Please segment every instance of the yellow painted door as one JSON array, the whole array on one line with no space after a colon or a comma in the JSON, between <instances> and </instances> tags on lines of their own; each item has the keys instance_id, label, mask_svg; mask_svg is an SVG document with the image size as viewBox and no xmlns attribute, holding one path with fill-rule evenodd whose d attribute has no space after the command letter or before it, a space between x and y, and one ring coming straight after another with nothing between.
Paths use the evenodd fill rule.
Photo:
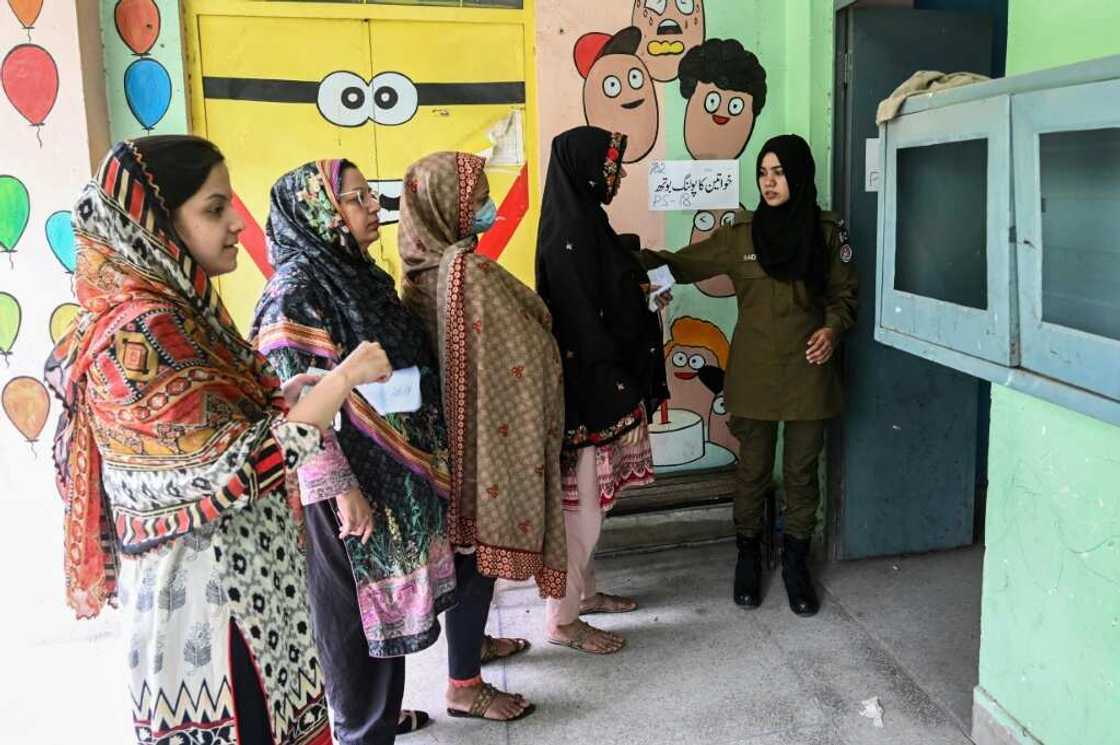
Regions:
<instances>
[{"instance_id":1,"label":"yellow painted door","mask_svg":"<svg viewBox=\"0 0 1120 745\"><path fill-rule=\"evenodd\" d=\"M266 225L270 187L283 173L303 163L324 158L346 157L355 162L371 180L378 178L376 147L377 129L360 116L362 91L358 86L339 85L357 79L368 81L372 76L369 21L355 19L277 18L204 15L199 18L200 54L204 103L204 134L220 147L228 159L234 189L262 230ZM222 297L242 331L246 331L266 278L248 252L243 252L236 272L219 280ZM351 79L330 76L340 72L350 73ZM331 122L327 115L343 123Z\"/></svg>"},{"instance_id":2,"label":"yellow painted door","mask_svg":"<svg viewBox=\"0 0 1120 745\"><path fill-rule=\"evenodd\" d=\"M487 170L494 199L510 217L505 226L518 225L511 235L491 235L488 250L523 280L532 283L536 220L524 155L534 151L528 137L526 28L522 22L477 21L485 11L453 11L464 17L424 19L425 10L410 18L345 17L345 10L307 8L333 17L274 17L266 14L224 15L207 12L198 15L198 52L201 81L202 107L196 106L195 130L216 142L227 155L235 190L261 229L266 225L269 190L279 176L302 163L321 158L345 157L355 162L384 196L397 197L406 167L430 152L455 149L480 154L491 148L490 130L518 114L522 136L505 140L504 165L491 163ZM247 249L236 272L219 280L219 290L240 328L246 330L267 273L262 240L254 241L251 228L241 240ZM382 240L370 250L383 268L397 276L396 211L382 209Z\"/></svg>"},{"instance_id":3,"label":"yellow painted door","mask_svg":"<svg viewBox=\"0 0 1120 745\"><path fill-rule=\"evenodd\" d=\"M386 20L369 24L373 64L379 72L371 85L376 113L388 121L378 122L377 161L383 179L400 180L410 163L434 151L455 150L479 154L491 147L489 132L516 111L525 115L526 63L524 27L519 24ZM527 214L502 252L500 261L525 280L531 283L536 220ZM523 168L518 165L488 167L487 172L494 200L501 205ZM397 271L396 226L390 224L382 233L384 263ZM385 190L399 189L399 184L385 183Z\"/></svg>"}]
</instances>

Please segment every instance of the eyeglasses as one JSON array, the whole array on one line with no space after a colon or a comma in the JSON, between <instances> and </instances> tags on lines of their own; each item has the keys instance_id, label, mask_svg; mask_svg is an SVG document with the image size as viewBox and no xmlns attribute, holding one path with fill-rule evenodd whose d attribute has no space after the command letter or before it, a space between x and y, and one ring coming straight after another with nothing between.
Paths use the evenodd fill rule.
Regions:
<instances>
[{"instance_id":1,"label":"eyeglasses","mask_svg":"<svg viewBox=\"0 0 1120 745\"><path fill-rule=\"evenodd\" d=\"M380 208L379 201L380 196L379 193L367 188L340 193L338 196L339 202L348 201L354 201L361 207L367 209L371 207Z\"/></svg>"}]
</instances>

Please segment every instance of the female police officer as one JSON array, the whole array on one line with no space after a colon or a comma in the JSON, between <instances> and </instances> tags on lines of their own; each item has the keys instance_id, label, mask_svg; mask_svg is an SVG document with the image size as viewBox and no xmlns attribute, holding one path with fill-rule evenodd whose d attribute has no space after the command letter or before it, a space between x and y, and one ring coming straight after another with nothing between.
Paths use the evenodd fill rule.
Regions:
<instances>
[{"instance_id":1,"label":"female police officer","mask_svg":"<svg viewBox=\"0 0 1120 745\"><path fill-rule=\"evenodd\" d=\"M740 443L734 514L739 552L735 575L734 601L751 609L761 603L761 556L759 539L764 498L771 484L779 422L784 422L783 480L785 492L782 573L792 611L804 617L815 614L820 606L808 570L808 558L819 499L818 459L823 443L826 420L841 413L844 394L834 353L842 333L855 324L857 279L851 263L852 251L841 219L819 209L814 181L815 166L808 143L791 133L768 140L758 156L757 175L761 199L755 213L739 212L734 223L677 252L643 252L647 267L668 264L677 282L691 283L726 273L734 283L739 305L739 318L733 337L724 393L733 431Z\"/></svg>"}]
</instances>

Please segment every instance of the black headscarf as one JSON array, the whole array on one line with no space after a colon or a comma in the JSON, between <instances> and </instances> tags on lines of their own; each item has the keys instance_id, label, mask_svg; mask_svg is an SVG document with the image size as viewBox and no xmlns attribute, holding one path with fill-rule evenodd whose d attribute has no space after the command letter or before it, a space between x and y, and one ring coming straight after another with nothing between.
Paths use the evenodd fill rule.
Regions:
<instances>
[{"instance_id":1,"label":"black headscarf","mask_svg":"<svg viewBox=\"0 0 1120 745\"><path fill-rule=\"evenodd\" d=\"M769 276L779 280L804 281L814 294L822 294L827 283L828 262L815 181L815 163L808 143L797 134L785 134L769 139L758 153L756 175L767 152L775 154L781 165L789 187L790 199L779 207L770 207L761 196L752 221L752 238L758 261Z\"/></svg>"},{"instance_id":2,"label":"black headscarf","mask_svg":"<svg viewBox=\"0 0 1120 745\"><path fill-rule=\"evenodd\" d=\"M568 446L601 443L620 433L614 427L644 402L650 411L667 395L661 354L661 331L657 314L649 312L642 284L649 281L637 259L640 243L637 236L616 234L603 207L617 194L626 136L584 125L554 137L543 199L537 251L537 290L550 309L564 367Z\"/></svg>"}]
</instances>

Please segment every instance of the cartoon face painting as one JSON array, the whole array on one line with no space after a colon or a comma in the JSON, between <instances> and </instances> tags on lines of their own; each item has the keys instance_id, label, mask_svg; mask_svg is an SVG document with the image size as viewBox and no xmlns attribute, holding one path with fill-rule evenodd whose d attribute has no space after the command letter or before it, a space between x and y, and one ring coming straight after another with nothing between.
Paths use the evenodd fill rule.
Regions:
<instances>
[{"instance_id":1,"label":"cartoon face painting","mask_svg":"<svg viewBox=\"0 0 1120 745\"><path fill-rule=\"evenodd\" d=\"M642 31L642 39L638 54L645 62L654 79L663 83L677 78L679 64L684 54L704 40L705 31L704 0L633 0L632 25Z\"/></svg>"},{"instance_id":2,"label":"cartoon face painting","mask_svg":"<svg viewBox=\"0 0 1120 745\"><path fill-rule=\"evenodd\" d=\"M732 209L723 210L701 210L694 215L692 232L688 243L694 244L704 240L711 236L719 228L731 225L734 221L736 210ZM734 296L735 290L730 278L726 275L719 275L696 283L696 287L705 295L720 298ZM745 209L741 204L739 209Z\"/></svg>"},{"instance_id":3,"label":"cartoon face painting","mask_svg":"<svg viewBox=\"0 0 1120 745\"><path fill-rule=\"evenodd\" d=\"M672 338L665 347L666 365L672 408L693 411L707 421L716 395L710 384L714 373L722 375L727 363L729 347L726 337L716 325L708 321L686 316L675 319L671 327Z\"/></svg>"},{"instance_id":4,"label":"cartoon face painting","mask_svg":"<svg viewBox=\"0 0 1120 745\"><path fill-rule=\"evenodd\" d=\"M686 53L679 66L680 92L687 100L684 128L685 147L694 159L736 159L742 154L753 132L755 121L765 105L766 89L766 74L756 56L734 40L710 39Z\"/></svg>"},{"instance_id":5,"label":"cartoon face painting","mask_svg":"<svg viewBox=\"0 0 1120 745\"><path fill-rule=\"evenodd\" d=\"M724 370L716 367L705 367L700 370L699 377L704 384L711 390L714 396L709 414L706 418L706 433L708 442L718 445L732 453L736 452L738 443L737 439L730 430L730 415L727 409L724 386L726 377Z\"/></svg>"},{"instance_id":6,"label":"cartoon face painting","mask_svg":"<svg viewBox=\"0 0 1120 745\"><path fill-rule=\"evenodd\" d=\"M656 141L659 127L659 107L652 77L644 62L637 54L642 34L637 28L629 27L612 36L596 33L586 34L577 41L574 52L576 66L584 80L583 97L585 117L588 124L628 135L628 143L624 161L630 163L641 160L651 151Z\"/></svg>"},{"instance_id":7,"label":"cartoon face painting","mask_svg":"<svg viewBox=\"0 0 1120 745\"><path fill-rule=\"evenodd\" d=\"M730 415L727 410L726 405L725 394L721 391L714 399L708 421L708 441L719 445L734 453L738 451L739 442L730 429Z\"/></svg>"}]
</instances>

